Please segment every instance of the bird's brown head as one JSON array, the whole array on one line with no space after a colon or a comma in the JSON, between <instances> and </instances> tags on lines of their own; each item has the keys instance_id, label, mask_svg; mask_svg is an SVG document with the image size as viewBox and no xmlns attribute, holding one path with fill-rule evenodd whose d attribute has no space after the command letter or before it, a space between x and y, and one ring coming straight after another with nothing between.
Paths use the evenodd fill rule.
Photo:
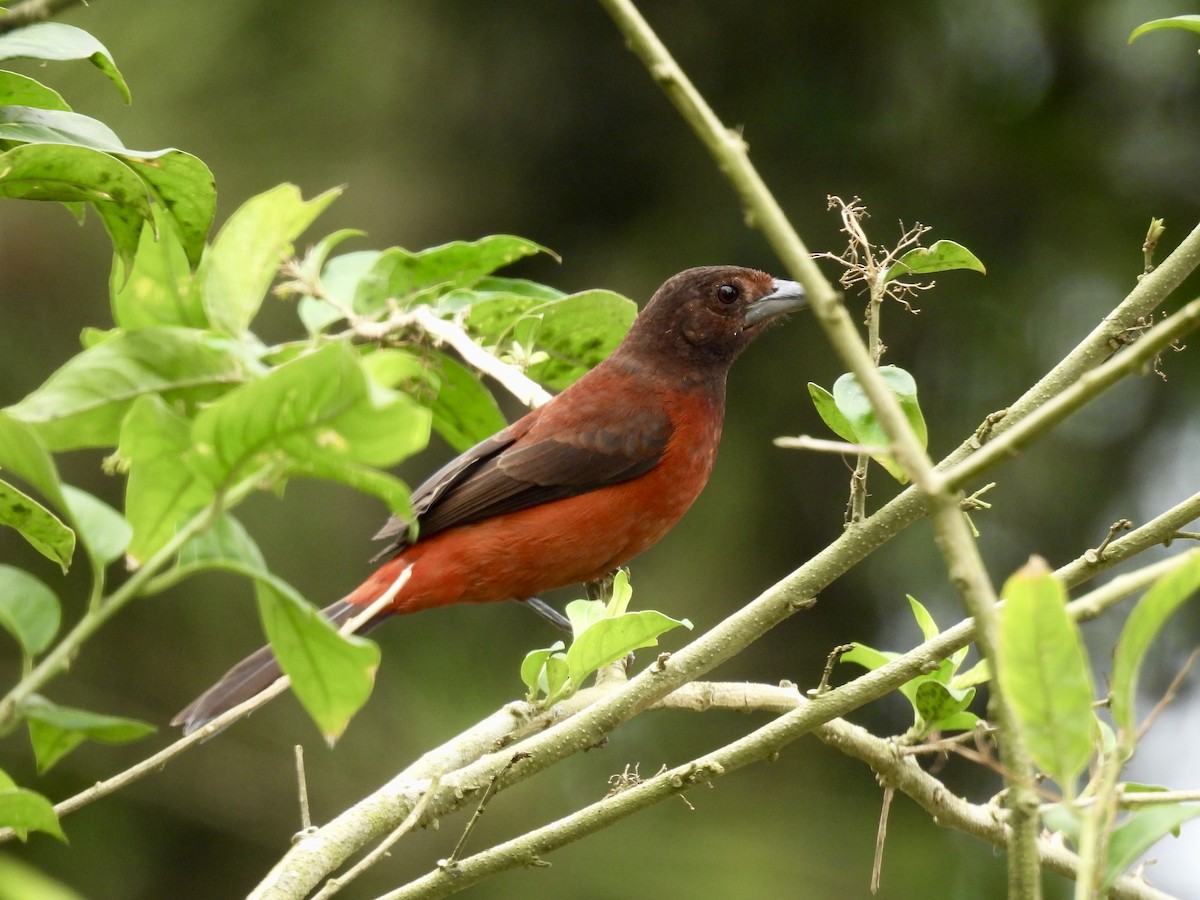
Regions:
<instances>
[{"instance_id":1,"label":"bird's brown head","mask_svg":"<svg viewBox=\"0 0 1200 900\"><path fill-rule=\"evenodd\" d=\"M775 278L761 271L734 266L713 266L688 269L670 278L662 285L639 315L618 351L648 360L671 361L704 370L725 370L750 342L773 321L806 305L805 293L799 283Z\"/></svg>"}]
</instances>

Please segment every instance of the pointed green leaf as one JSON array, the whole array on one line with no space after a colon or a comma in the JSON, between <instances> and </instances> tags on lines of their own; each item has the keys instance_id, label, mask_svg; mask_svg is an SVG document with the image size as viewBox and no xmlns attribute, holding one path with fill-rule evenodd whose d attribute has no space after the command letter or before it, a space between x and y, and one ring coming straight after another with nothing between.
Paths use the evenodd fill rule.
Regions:
<instances>
[{"instance_id":1,"label":"pointed green leaf","mask_svg":"<svg viewBox=\"0 0 1200 900\"><path fill-rule=\"evenodd\" d=\"M110 53L96 38L82 29L53 21L28 25L0 36L0 59L27 58L55 61L88 59L108 77L116 86L126 103L130 102L130 92Z\"/></svg>"},{"instance_id":2,"label":"pointed green leaf","mask_svg":"<svg viewBox=\"0 0 1200 900\"><path fill-rule=\"evenodd\" d=\"M37 578L15 567L0 564L0 625L16 639L27 656L35 657L47 648L60 627L61 615L59 600L53 591Z\"/></svg>"},{"instance_id":3,"label":"pointed green leaf","mask_svg":"<svg viewBox=\"0 0 1200 900\"><path fill-rule=\"evenodd\" d=\"M8 410L10 415L33 426L42 440L53 450L115 445L122 419L136 398L145 394L160 394L169 402L194 403L211 400L258 371L258 364L247 357L243 349L229 340L195 329L157 327L121 334L88 349L69 360L39 388Z\"/></svg>"},{"instance_id":4,"label":"pointed green leaf","mask_svg":"<svg viewBox=\"0 0 1200 900\"><path fill-rule=\"evenodd\" d=\"M41 696L32 695L19 706L21 714L27 721L39 771L45 773L60 759L86 739L114 745L132 742L154 733L156 729L150 724L127 718L101 714L56 704Z\"/></svg>"},{"instance_id":5,"label":"pointed green leaf","mask_svg":"<svg viewBox=\"0 0 1200 900\"><path fill-rule=\"evenodd\" d=\"M332 744L344 731L352 717L370 696L380 658L379 647L372 642L355 636L342 636L320 613L287 585L277 579L264 577L256 581L259 610L272 649L282 669L289 677L294 692L327 741Z\"/></svg>"},{"instance_id":6,"label":"pointed green leaf","mask_svg":"<svg viewBox=\"0 0 1200 900\"><path fill-rule=\"evenodd\" d=\"M951 682L951 686L957 689L961 689L985 683L991 679L990 663L984 658L968 670L954 676Z\"/></svg>"},{"instance_id":7,"label":"pointed green leaf","mask_svg":"<svg viewBox=\"0 0 1200 900\"><path fill-rule=\"evenodd\" d=\"M0 524L16 529L28 543L45 556L59 564L64 573L68 570L75 546L75 533L53 513L36 500L5 481L0 479Z\"/></svg>"},{"instance_id":8,"label":"pointed green leaf","mask_svg":"<svg viewBox=\"0 0 1200 900\"><path fill-rule=\"evenodd\" d=\"M1000 614L998 674L1001 686L1022 731L1033 761L1056 782L1068 797L1073 796L1075 780L1091 758L1095 719L1092 709L1093 691L1091 676L1080 634L1065 609L1066 593L1041 558L1034 558L1006 582L1002 594L1004 601Z\"/></svg>"},{"instance_id":9,"label":"pointed green leaf","mask_svg":"<svg viewBox=\"0 0 1200 900\"><path fill-rule=\"evenodd\" d=\"M643 647L656 646L661 634L681 626L691 629L691 623L686 620L675 620L657 611L643 610L595 622L576 638L567 651L567 661L571 680L577 689L587 676L605 666L624 658L628 653Z\"/></svg>"},{"instance_id":10,"label":"pointed green leaf","mask_svg":"<svg viewBox=\"0 0 1200 900\"><path fill-rule=\"evenodd\" d=\"M1129 44L1139 37L1152 31L1167 29L1180 29L1200 33L1200 15L1182 15L1173 17L1158 19L1146 22L1134 29L1129 38Z\"/></svg>"},{"instance_id":11,"label":"pointed green leaf","mask_svg":"<svg viewBox=\"0 0 1200 900\"><path fill-rule=\"evenodd\" d=\"M132 527L115 509L86 492L65 484L63 489L81 542L98 568L103 568L120 557L128 546L132 535Z\"/></svg>"},{"instance_id":12,"label":"pointed green leaf","mask_svg":"<svg viewBox=\"0 0 1200 900\"><path fill-rule=\"evenodd\" d=\"M257 313L281 263L292 251L292 242L338 195L338 190L328 191L309 201L304 201L297 186L283 184L249 200L238 209L221 228L209 249L205 252L197 273L197 284L209 320L215 328L236 336L245 332Z\"/></svg>"},{"instance_id":13,"label":"pointed green leaf","mask_svg":"<svg viewBox=\"0 0 1200 900\"><path fill-rule=\"evenodd\" d=\"M608 617L615 617L625 614L632 596L632 587L629 580L629 573L623 568L619 568L614 576L609 599L605 607L605 612Z\"/></svg>"},{"instance_id":14,"label":"pointed green leaf","mask_svg":"<svg viewBox=\"0 0 1200 900\"><path fill-rule=\"evenodd\" d=\"M1109 840L1107 864L1100 891L1103 896L1122 873L1131 866L1160 839L1177 830L1185 822L1200 815L1200 804L1181 804L1150 805L1132 811L1127 818L1115 827Z\"/></svg>"},{"instance_id":15,"label":"pointed green leaf","mask_svg":"<svg viewBox=\"0 0 1200 900\"><path fill-rule=\"evenodd\" d=\"M942 271L964 269L986 274L986 269L976 256L963 246L953 241L939 240L927 248L917 247L903 254L887 271L883 280L888 281L910 274L929 274Z\"/></svg>"},{"instance_id":16,"label":"pointed green leaf","mask_svg":"<svg viewBox=\"0 0 1200 900\"><path fill-rule=\"evenodd\" d=\"M939 628L925 607L911 595L906 595L916 621L921 630L924 640L928 641L937 636L940 632Z\"/></svg>"},{"instance_id":17,"label":"pointed green leaf","mask_svg":"<svg viewBox=\"0 0 1200 900\"><path fill-rule=\"evenodd\" d=\"M1135 706L1137 683L1141 666L1151 644L1171 615L1200 589L1200 551L1193 550L1187 554L1190 558L1173 571L1159 579L1138 602L1125 624L1115 648L1111 681L1111 711L1115 724L1128 738L1136 731Z\"/></svg>"}]
</instances>

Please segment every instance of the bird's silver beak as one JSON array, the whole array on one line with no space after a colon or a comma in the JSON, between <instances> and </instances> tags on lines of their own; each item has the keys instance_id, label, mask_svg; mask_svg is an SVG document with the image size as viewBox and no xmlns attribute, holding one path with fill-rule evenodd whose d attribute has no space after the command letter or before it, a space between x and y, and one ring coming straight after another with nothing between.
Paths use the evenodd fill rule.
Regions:
<instances>
[{"instance_id":1,"label":"bird's silver beak","mask_svg":"<svg viewBox=\"0 0 1200 900\"><path fill-rule=\"evenodd\" d=\"M773 282L773 290L753 303L747 308L744 319L746 326L753 326L771 321L779 317L803 308L807 305L807 298L804 289L798 282L776 278Z\"/></svg>"}]
</instances>

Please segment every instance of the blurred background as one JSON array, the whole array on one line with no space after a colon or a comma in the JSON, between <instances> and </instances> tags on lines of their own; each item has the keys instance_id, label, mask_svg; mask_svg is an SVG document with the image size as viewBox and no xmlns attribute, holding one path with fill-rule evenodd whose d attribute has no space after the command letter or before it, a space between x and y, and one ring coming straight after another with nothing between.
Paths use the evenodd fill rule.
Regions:
<instances>
[{"instance_id":1,"label":"blurred background","mask_svg":"<svg viewBox=\"0 0 1200 900\"><path fill-rule=\"evenodd\" d=\"M1159 32L1126 46L1131 29L1147 19L1194 11L1185 3L916 0L889 3L646 0L644 12L725 122L742 128L762 173L812 250L843 249L827 194L864 198L873 239L888 244L915 221L974 250L989 274L950 273L919 299L920 315L885 309L886 359L915 373L930 426L931 453L940 457L1057 361L1136 283L1149 218L1166 218L1163 256L1200 219L1200 70L1194 34ZM504 231L532 238L561 254L508 271L570 290L606 286L643 302L666 276L691 265L734 262L784 274L759 235L747 229L731 190L596 4L555 2L213 0L203 3L104 0L65 15L107 44L134 92L132 107L86 62L39 67L35 74L140 150L175 146L200 156L217 176L220 221L251 195L288 180L310 195L339 184L346 191L300 244L344 226L369 232L354 248L422 247ZM299 825L292 745L304 744L314 819L324 822L417 757L522 692L517 670L524 651L556 639L544 623L513 603L416 615L375 632L385 654L373 700L333 750L286 697L144 781L65 820L70 846L42 837L6 848L94 898L241 897L284 851ZM552 868L512 872L471 890L472 898L866 897L881 797L871 771L807 738L770 763L747 768L656 809L551 856ZM708 489L677 530L633 565L636 603L690 618L702 632L793 569L840 533L849 471L841 458L775 449L773 436L823 432L805 383L831 384L841 372L810 316L800 314L759 342L734 369L722 455ZM1142 522L1198 490L1200 369L1193 353L1163 359L1167 382L1151 374L1125 384L994 475L993 509L975 516L982 550L997 582L1036 552L1059 566L1099 542L1117 517ZM0 743L0 769L57 800L134 763L173 738L167 719L262 639L250 587L230 577L207 576L135 606L108 626L47 693L57 701L163 724L160 735L129 747L84 746L39 778L20 734ZM84 326L108 327L109 242L95 216L80 227L56 204L0 204L0 405L17 401L75 352ZM945 626L962 616L925 525L917 525L713 677L815 685L831 647L852 640L901 651L920 640L903 595L918 596ZM610 775L637 764L644 775L730 741L762 722L742 715L646 714L593 751L494 799L471 845L476 850L602 797ZM239 512L276 571L319 604L341 595L364 574L384 508L333 486L296 481L282 497L256 497ZM892 808L880 898L1004 896L1004 857L936 825L902 796ZM1194 677L1148 738L1129 777L1188 789L1200 782L1200 720ZM410 840L346 894L370 897L426 871L458 841L465 815ZM1155 848L1151 879L1181 896L1200 896L1200 825ZM1194 603L1161 642L1143 682L1147 710L1178 669L1200 633ZM64 579L5 531L0 555L60 588L69 618L84 604L82 571ZM122 483L99 473L99 453L62 457L64 477L119 505ZM900 733L911 723L907 704L893 696L854 716L878 734ZM976 801L996 790L990 774L952 758L940 775ZM270 339L300 332L290 305L271 299L256 327ZM1124 613L1086 627L1100 673ZM437 443L400 472L414 484L448 457ZM898 491L875 469L872 509ZM4 681L18 676L16 651L0 641ZM1051 877L1050 896L1068 896L1068 884Z\"/></svg>"}]
</instances>

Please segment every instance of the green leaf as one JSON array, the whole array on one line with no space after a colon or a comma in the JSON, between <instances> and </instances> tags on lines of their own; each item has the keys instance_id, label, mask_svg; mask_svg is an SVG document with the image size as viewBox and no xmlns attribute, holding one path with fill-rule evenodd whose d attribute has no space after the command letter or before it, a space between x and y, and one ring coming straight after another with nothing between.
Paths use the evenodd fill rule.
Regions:
<instances>
[{"instance_id":1,"label":"green leaf","mask_svg":"<svg viewBox=\"0 0 1200 900\"><path fill-rule=\"evenodd\" d=\"M208 319L215 328L236 336L245 332L257 313L281 263L292 251L292 242L339 195L337 190L328 191L309 201L304 201L297 186L282 184L249 200L234 213L219 231L212 245L204 254L197 273L197 284Z\"/></svg>"},{"instance_id":2,"label":"green leaf","mask_svg":"<svg viewBox=\"0 0 1200 900\"><path fill-rule=\"evenodd\" d=\"M117 135L106 124L87 116L69 111L43 109L19 105L0 106L0 140L24 143L54 143L76 145L109 152L126 149Z\"/></svg>"},{"instance_id":3,"label":"green leaf","mask_svg":"<svg viewBox=\"0 0 1200 900\"><path fill-rule=\"evenodd\" d=\"M161 394L167 402L191 404L212 400L261 369L235 342L195 329L156 327L120 334L77 355L49 377L43 385L8 410L12 416L33 426L42 440L53 450L112 445L117 441L121 421L136 398L146 394Z\"/></svg>"},{"instance_id":4,"label":"green leaf","mask_svg":"<svg viewBox=\"0 0 1200 900\"><path fill-rule=\"evenodd\" d=\"M832 395L838 408L850 425L857 443L869 446L889 446L891 442L885 430L878 420L872 406L853 373L845 373L835 382ZM907 371L895 366L883 366L878 369L889 390L897 399L906 418L924 449L927 443L927 429L918 401L915 381ZM908 477L890 453L871 456L901 483L906 483Z\"/></svg>"},{"instance_id":5,"label":"green leaf","mask_svg":"<svg viewBox=\"0 0 1200 900\"><path fill-rule=\"evenodd\" d=\"M197 476L183 461L191 446L191 422L177 413L156 395L143 395L134 401L121 427L119 455L130 463L126 487L125 513L134 532L126 552L132 565L139 565L155 553L175 535L180 527L212 502L215 492L208 481Z\"/></svg>"},{"instance_id":6,"label":"green leaf","mask_svg":"<svg viewBox=\"0 0 1200 900\"><path fill-rule=\"evenodd\" d=\"M131 99L129 89L108 50L94 36L79 28L61 23L47 22L28 25L0 36L0 60L15 58L29 58L56 61L80 59L88 59L108 77L116 86L127 104Z\"/></svg>"},{"instance_id":7,"label":"green leaf","mask_svg":"<svg viewBox=\"0 0 1200 900\"><path fill-rule=\"evenodd\" d=\"M1001 688L1018 722L1034 762L1060 785L1068 799L1074 794L1076 778L1090 760L1096 719L1092 711L1093 690L1090 671L1079 631L1067 613L1065 591L1041 558L1035 557L1007 581L1002 592L1004 604L1000 611L998 676Z\"/></svg>"},{"instance_id":8,"label":"green leaf","mask_svg":"<svg viewBox=\"0 0 1200 900\"><path fill-rule=\"evenodd\" d=\"M542 246L522 238L508 235L491 235L473 242L457 241L413 253L401 248L392 248L380 254L358 284L353 305L358 312L369 313L384 309L389 300L404 301L421 292L437 287L446 289L469 287L485 276L521 258L541 252L554 254Z\"/></svg>"},{"instance_id":9,"label":"green leaf","mask_svg":"<svg viewBox=\"0 0 1200 900\"><path fill-rule=\"evenodd\" d=\"M827 426L836 434L844 440L853 443L857 440L854 429L850 423L838 408L833 394L817 384L809 382L808 387L810 396L818 413Z\"/></svg>"},{"instance_id":10,"label":"green leaf","mask_svg":"<svg viewBox=\"0 0 1200 900\"><path fill-rule=\"evenodd\" d=\"M690 629L692 624L686 620L676 620L654 610L642 610L595 622L576 638L567 651L567 662L571 681L577 690L588 675L609 664L624 658L627 654L639 648L657 645L659 636L680 626Z\"/></svg>"},{"instance_id":11,"label":"green leaf","mask_svg":"<svg viewBox=\"0 0 1200 900\"><path fill-rule=\"evenodd\" d=\"M69 111L70 107L59 93L32 78L9 71L0 71L0 106L17 105L48 109Z\"/></svg>"},{"instance_id":12,"label":"green leaf","mask_svg":"<svg viewBox=\"0 0 1200 900\"><path fill-rule=\"evenodd\" d=\"M965 247L953 241L941 240L935 242L928 248L918 247L908 251L890 267L884 277L885 282L909 274L921 275L950 270L964 269L986 274L986 269L979 259Z\"/></svg>"},{"instance_id":13,"label":"green leaf","mask_svg":"<svg viewBox=\"0 0 1200 900\"><path fill-rule=\"evenodd\" d=\"M546 658L544 663L543 674L545 698L544 703L547 707L573 693L577 686L570 683L570 673L566 655L562 653L555 653Z\"/></svg>"},{"instance_id":14,"label":"green leaf","mask_svg":"<svg viewBox=\"0 0 1200 900\"><path fill-rule=\"evenodd\" d=\"M198 416L192 429L193 449L190 455L197 471L219 489L271 462L282 463L288 471L333 479L372 490L389 500L401 512L407 502L400 482L384 474L367 472L362 466L388 466L426 446L430 425L430 413L408 397L370 383L353 352L342 344L334 344L281 366L263 379L247 384L208 407Z\"/></svg>"},{"instance_id":15,"label":"green leaf","mask_svg":"<svg viewBox=\"0 0 1200 900\"><path fill-rule=\"evenodd\" d=\"M178 569L209 568L233 564L239 571L254 570L266 573L268 568L260 549L242 524L229 513L225 512L218 516L211 526L188 541L180 550L178 560Z\"/></svg>"},{"instance_id":16,"label":"green leaf","mask_svg":"<svg viewBox=\"0 0 1200 900\"><path fill-rule=\"evenodd\" d=\"M127 331L158 326L176 326L203 328L208 324L197 294L193 291L188 259L174 231L165 225L165 215L155 206L155 223L143 223L139 244L131 266L127 268L117 256L114 261L109 283L113 318L117 325Z\"/></svg>"},{"instance_id":17,"label":"green leaf","mask_svg":"<svg viewBox=\"0 0 1200 900\"><path fill-rule=\"evenodd\" d=\"M880 651L858 642L852 642L852 649L841 655L839 659L843 662L854 663L872 671L898 658L899 654L892 652Z\"/></svg>"},{"instance_id":18,"label":"green leaf","mask_svg":"<svg viewBox=\"0 0 1200 900\"><path fill-rule=\"evenodd\" d=\"M128 546L132 535L132 529L128 522L113 508L86 492L68 485L63 485L64 492L79 538L97 568L101 569L120 557Z\"/></svg>"},{"instance_id":19,"label":"green leaf","mask_svg":"<svg viewBox=\"0 0 1200 900\"><path fill-rule=\"evenodd\" d=\"M1131 866L1160 839L1170 833L1175 832L1185 822L1200 815L1200 804L1165 804L1143 807L1131 812L1128 817L1114 828L1109 841L1107 864L1099 895L1104 895L1122 873Z\"/></svg>"},{"instance_id":20,"label":"green leaf","mask_svg":"<svg viewBox=\"0 0 1200 900\"><path fill-rule=\"evenodd\" d=\"M216 193L214 176L205 163L198 158L181 150L169 148L150 152L127 150L118 155L142 181L157 205L156 209L162 214L156 220L175 230L191 267L198 266L205 248L205 243L215 215Z\"/></svg>"},{"instance_id":21,"label":"green leaf","mask_svg":"<svg viewBox=\"0 0 1200 900\"><path fill-rule=\"evenodd\" d=\"M45 773L60 759L85 740L92 740L107 744L118 745L138 740L157 731L153 725L128 718L106 715L56 704L38 695L32 695L20 705L20 713L27 721L39 772Z\"/></svg>"},{"instance_id":22,"label":"green leaf","mask_svg":"<svg viewBox=\"0 0 1200 900\"><path fill-rule=\"evenodd\" d=\"M544 671L546 663L550 656L563 649L564 645L562 641L558 641L550 647L538 650L530 651L523 660L520 671L521 677L528 690L526 700L532 702L537 696L539 691L545 687Z\"/></svg>"},{"instance_id":23,"label":"green leaf","mask_svg":"<svg viewBox=\"0 0 1200 900\"><path fill-rule=\"evenodd\" d=\"M988 682L991 678L991 673L989 661L983 658L970 669L965 672L956 674L951 681L951 687L958 689L974 686Z\"/></svg>"},{"instance_id":24,"label":"green leaf","mask_svg":"<svg viewBox=\"0 0 1200 900\"><path fill-rule=\"evenodd\" d=\"M913 703L915 709L928 730L945 730L944 720L950 719L963 712L975 696L975 689L954 690L935 680L929 679L921 682L916 688Z\"/></svg>"},{"instance_id":25,"label":"green leaf","mask_svg":"<svg viewBox=\"0 0 1200 900\"><path fill-rule=\"evenodd\" d=\"M344 637L315 609L286 584L274 578L263 577L255 581L260 613L272 649L282 669L290 678L294 692L327 741L332 744L343 733L351 718L370 696L380 658L378 646L365 639L352 636Z\"/></svg>"},{"instance_id":26,"label":"green leaf","mask_svg":"<svg viewBox=\"0 0 1200 900\"><path fill-rule=\"evenodd\" d=\"M47 648L60 627L61 611L58 598L50 588L33 576L12 566L0 564L0 625L16 639L27 657L35 657Z\"/></svg>"},{"instance_id":27,"label":"green leaf","mask_svg":"<svg viewBox=\"0 0 1200 900\"><path fill-rule=\"evenodd\" d=\"M13 787L0 788L0 827L12 827L21 839L25 839L26 832L33 830L50 834L66 843L66 839L52 805L45 797L30 790Z\"/></svg>"},{"instance_id":28,"label":"green leaf","mask_svg":"<svg viewBox=\"0 0 1200 900\"><path fill-rule=\"evenodd\" d=\"M1150 646L1172 614L1200 588L1200 551L1190 551L1188 560L1156 582L1137 603L1126 622L1115 648L1111 681L1111 712L1115 723L1127 739L1131 739L1136 729L1135 704L1138 677L1142 663Z\"/></svg>"},{"instance_id":29,"label":"green leaf","mask_svg":"<svg viewBox=\"0 0 1200 900\"><path fill-rule=\"evenodd\" d=\"M507 423L494 397L471 370L445 354L437 354L435 365L438 384L436 397L430 404L433 428L458 452L463 452L505 427Z\"/></svg>"},{"instance_id":30,"label":"green leaf","mask_svg":"<svg viewBox=\"0 0 1200 900\"><path fill-rule=\"evenodd\" d=\"M917 623L920 628L925 642L939 635L940 631L936 623L925 607L911 595L906 595Z\"/></svg>"},{"instance_id":31,"label":"green leaf","mask_svg":"<svg viewBox=\"0 0 1200 900\"><path fill-rule=\"evenodd\" d=\"M6 469L14 473L38 491L61 511L66 511L66 504L61 491L61 482L53 459L33 428L0 409L0 469Z\"/></svg>"},{"instance_id":32,"label":"green leaf","mask_svg":"<svg viewBox=\"0 0 1200 900\"><path fill-rule=\"evenodd\" d=\"M973 713L965 710L944 717L933 726L940 731L971 731L980 723L980 718Z\"/></svg>"},{"instance_id":33,"label":"green leaf","mask_svg":"<svg viewBox=\"0 0 1200 900\"><path fill-rule=\"evenodd\" d=\"M136 253L141 221L151 219L150 196L142 180L128 165L106 152L88 147L63 144L22 144L0 155L0 197L73 203L89 202L94 205L113 241L115 249L128 264Z\"/></svg>"},{"instance_id":34,"label":"green leaf","mask_svg":"<svg viewBox=\"0 0 1200 900\"><path fill-rule=\"evenodd\" d=\"M45 556L59 564L64 573L68 570L75 548L75 533L53 513L36 500L5 481L0 480L0 524L15 528L28 543Z\"/></svg>"},{"instance_id":35,"label":"green leaf","mask_svg":"<svg viewBox=\"0 0 1200 900\"><path fill-rule=\"evenodd\" d=\"M615 617L625 614L632 596L632 587L629 580L629 573L623 568L619 568L614 576L610 592L610 597L605 607L607 617Z\"/></svg>"},{"instance_id":36,"label":"green leaf","mask_svg":"<svg viewBox=\"0 0 1200 900\"><path fill-rule=\"evenodd\" d=\"M1166 29L1180 29L1200 33L1200 15L1182 15L1173 17L1154 20L1145 23L1134 29L1129 38L1130 44L1139 37L1152 31Z\"/></svg>"},{"instance_id":37,"label":"green leaf","mask_svg":"<svg viewBox=\"0 0 1200 900\"><path fill-rule=\"evenodd\" d=\"M605 602L596 600L577 599L568 603L564 609L565 614L572 627L573 640L577 640L581 634L594 624L605 618Z\"/></svg>"},{"instance_id":38,"label":"green leaf","mask_svg":"<svg viewBox=\"0 0 1200 900\"><path fill-rule=\"evenodd\" d=\"M563 390L609 356L628 331L637 314L637 305L631 300L615 292L604 290L591 290L566 296L544 307L540 313L541 319L537 334L537 348L548 355L547 359L530 366L528 373L530 377L552 390Z\"/></svg>"}]
</instances>

